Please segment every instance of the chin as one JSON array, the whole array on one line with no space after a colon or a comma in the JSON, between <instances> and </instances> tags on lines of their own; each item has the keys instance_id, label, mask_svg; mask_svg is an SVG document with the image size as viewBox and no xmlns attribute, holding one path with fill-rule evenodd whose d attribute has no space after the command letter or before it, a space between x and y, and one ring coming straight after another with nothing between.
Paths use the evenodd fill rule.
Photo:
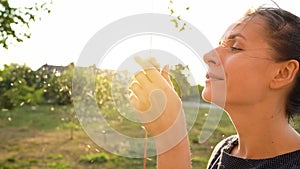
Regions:
<instances>
[{"instance_id":1,"label":"chin","mask_svg":"<svg viewBox=\"0 0 300 169\"><path fill-rule=\"evenodd\" d=\"M212 101L211 97L211 93L209 88L208 90L206 86L203 90L201 95L203 100L207 102L211 102Z\"/></svg>"},{"instance_id":2,"label":"chin","mask_svg":"<svg viewBox=\"0 0 300 169\"><path fill-rule=\"evenodd\" d=\"M212 103L220 107L224 108L226 100L226 98L224 90L222 91L216 92L218 91L216 91L213 96L212 93L211 88L207 87L205 87L202 92L202 98L204 101Z\"/></svg>"}]
</instances>

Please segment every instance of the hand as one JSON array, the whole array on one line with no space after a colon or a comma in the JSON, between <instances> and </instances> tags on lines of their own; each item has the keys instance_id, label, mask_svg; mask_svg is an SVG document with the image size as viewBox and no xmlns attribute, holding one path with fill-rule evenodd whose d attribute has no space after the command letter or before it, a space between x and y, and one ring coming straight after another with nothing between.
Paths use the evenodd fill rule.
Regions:
<instances>
[{"instance_id":1,"label":"hand","mask_svg":"<svg viewBox=\"0 0 300 169\"><path fill-rule=\"evenodd\" d=\"M182 104L181 100L173 88L171 80L168 73L168 66L166 66L160 71L160 66L154 58L149 58L148 60L144 60L139 57L136 57L136 62L142 66L144 70L137 73L135 77L136 80L131 83L130 89L132 93L129 100L138 113L139 116L146 129L154 138L156 142L161 149L165 149L173 148L169 146L174 146L187 134L184 113L182 108Z\"/></svg>"}]
</instances>

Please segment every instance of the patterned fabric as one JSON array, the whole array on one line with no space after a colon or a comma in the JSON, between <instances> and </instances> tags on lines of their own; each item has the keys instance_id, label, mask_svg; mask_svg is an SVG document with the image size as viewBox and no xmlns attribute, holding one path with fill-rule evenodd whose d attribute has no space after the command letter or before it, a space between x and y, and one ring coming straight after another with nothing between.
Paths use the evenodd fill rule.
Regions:
<instances>
[{"instance_id":1,"label":"patterned fabric","mask_svg":"<svg viewBox=\"0 0 300 169\"><path fill-rule=\"evenodd\" d=\"M299 150L281 155L271 158L255 160L253 159L245 159L236 157L231 155L230 153L234 147L238 144L238 137L235 135L225 139L218 144L214 150L208 164L207 169L300 169L300 150Z\"/></svg>"}]
</instances>

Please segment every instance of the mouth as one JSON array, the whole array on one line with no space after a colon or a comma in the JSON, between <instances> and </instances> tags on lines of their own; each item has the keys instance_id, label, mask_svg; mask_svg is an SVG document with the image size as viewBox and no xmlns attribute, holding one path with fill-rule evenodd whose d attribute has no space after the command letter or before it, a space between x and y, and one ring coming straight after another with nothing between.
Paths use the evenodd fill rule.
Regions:
<instances>
[{"instance_id":1,"label":"mouth","mask_svg":"<svg viewBox=\"0 0 300 169\"><path fill-rule=\"evenodd\" d=\"M207 80L210 81L216 81L223 80L225 79L212 73L207 73L206 76Z\"/></svg>"}]
</instances>

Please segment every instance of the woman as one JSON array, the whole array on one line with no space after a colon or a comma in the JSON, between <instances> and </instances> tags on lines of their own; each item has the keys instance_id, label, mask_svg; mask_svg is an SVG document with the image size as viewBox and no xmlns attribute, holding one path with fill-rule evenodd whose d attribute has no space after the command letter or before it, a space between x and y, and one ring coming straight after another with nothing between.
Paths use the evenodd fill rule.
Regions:
<instances>
[{"instance_id":1,"label":"woman","mask_svg":"<svg viewBox=\"0 0 300 169\"><path fill-rule=\"evenodd\" d=\"M261 7L253 11L249 11L241 20L229 27L221 41L219 46L204 56L204 60L208 67L207 80L202 96L205 100L224 107L236 128L237 134L222 141L217 145L209 161L207 169L227 168L232 169L236 168L241 169L253 168L270 169L300 169L300 135L293 129L289 123L293 116L300 113L300 75L299 71L300 53L300 18L282 9ZM133 93L130 98L132 104L138 111L142 119L151 106L153 99L153 90L162 90L165 94L165 106L160 116L150 121L144 121L144 125L149 133L154 136L158 136L169 128L174 122L176 129L185 127L183 112L177 110L181 108L181 103L173 90L167 72L167 67L160 73L154 69L148 69L136 75L136 81L132 83L131 88ZM158 168L165 169L182 169L191 168L189 143L186 134L170 149L160 152L161 147L165 146L168 141L165 137L155 139L158 151L157 162ZM174 132L167 137L176 138L177 133L183 136L184 132ZM142 63L145 68L146 63Z\"/></svg>"}]
</instances>

